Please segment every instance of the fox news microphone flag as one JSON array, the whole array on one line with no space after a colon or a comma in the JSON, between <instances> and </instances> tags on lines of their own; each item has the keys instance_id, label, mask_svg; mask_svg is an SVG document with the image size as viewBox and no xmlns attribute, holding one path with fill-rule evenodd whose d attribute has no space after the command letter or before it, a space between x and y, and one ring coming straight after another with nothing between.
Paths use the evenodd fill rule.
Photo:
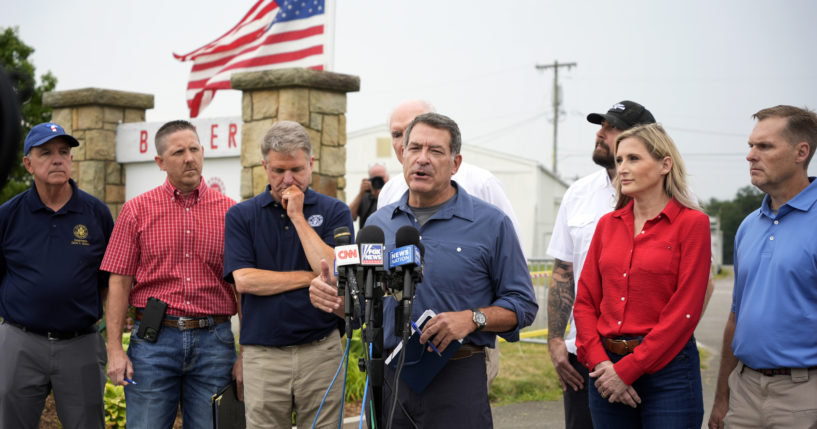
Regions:
<instances>
[{"instance_id":1,"label":"fox news microphone flag","mask_svg":"<svg viewBox=\"0 0 817 429\"><path fill-rule=\"evenodd\" d=\"M187 88L186 96L191 118L195 118L212 100L218 89L231 89L230 80L232 73L294 67L322 70L330 68L332 48L332 11L327 11L327 6L331 9L333 0L259 0L236 26L214 41L185 55L173 54L179 61L194 61Z\"/></svg>"}]
</instances>

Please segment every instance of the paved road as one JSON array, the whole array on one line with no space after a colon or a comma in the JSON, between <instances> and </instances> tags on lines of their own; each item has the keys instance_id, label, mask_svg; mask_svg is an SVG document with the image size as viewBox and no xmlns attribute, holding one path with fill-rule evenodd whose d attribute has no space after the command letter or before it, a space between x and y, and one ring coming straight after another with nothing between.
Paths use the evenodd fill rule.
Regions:
<instances>
[{"instance_id":1,"label":"paved road","mask_svg":"<svg viewBox=\"0 0 817 429\"><path fill-rule=\"evenodd\" d=\"M709 358L707 362L703 362L702 377L705 416L702 427L706 427L714 397L714 392L716 385L723 330L730 309L733 277L729 276L715 281L715 289L709 304L695 332L695 336L700 346L709 352ZM562 401L520 403L492 408L495 429L560 429L564 427L564 414ZM345 429L357 428L358 422L349 422L344 424ZM550 362L543 362L542 365L550 365Z\"/></svg>"}]
</instances>

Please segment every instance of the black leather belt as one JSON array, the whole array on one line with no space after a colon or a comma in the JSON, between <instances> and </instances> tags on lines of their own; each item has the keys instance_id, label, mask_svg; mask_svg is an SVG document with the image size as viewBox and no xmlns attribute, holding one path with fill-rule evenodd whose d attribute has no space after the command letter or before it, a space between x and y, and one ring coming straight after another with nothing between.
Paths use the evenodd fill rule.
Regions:
<instances>
[{"instance_id":1,"label":"black leather belt","mask_svg":"<svg viewBox=\"0 0 817 429\"><path fill-rule=\"evenodd\" d=\"M791 375L793 369L799 369L797 368L783 368L761 369L755 369L744 364L744 367L767 376L786 375ZM810 367L802 369L808 370L806 371L817 369L817 367Z\"/></svg>"},{"instance_id":2,"label":"black leather belt","mask_svg":"<svg viewBox=\"0 0 817 429\"><path fill-rule=\"evenodd\" d=\"M465 343L452 355L451 360L458 360L467 358L472 356L475 354L485 353L485 347L481 346L477 346L473 344L469 343Z\"/></svg>"},{"instance_id":3,"label":"black leather belt","mask_svg":"<svg viewBox=\"0 0 817 429\"><path fill-rule=\"evenodd\" d=\"M29 328L25 326L8 320L4 320L5 323L15 327L25 332L36 334L45 337L50 340L66 340L93 333L98 331L95 324L86 328L74 331L48 331Z\"/></svg>"},{"instance_id":4,"label":"black leather belt","mask_svg":"<svg viewBox=\"0 0 817 429\"><path fill-rule=\"evenodd\" d=\"M230 316L193 317L180 316L166 316L162 321L162 325L169 327L176 328L180 330L187 330L205 328L223 323L230 322ZM142 312L137 311L135 315L137 321L142 321Z\"/></svg>"}]
</instances>

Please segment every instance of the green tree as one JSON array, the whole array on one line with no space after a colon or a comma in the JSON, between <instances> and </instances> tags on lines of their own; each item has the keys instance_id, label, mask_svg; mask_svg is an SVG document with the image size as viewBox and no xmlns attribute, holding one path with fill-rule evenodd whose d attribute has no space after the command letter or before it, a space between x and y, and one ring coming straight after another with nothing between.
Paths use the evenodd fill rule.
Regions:
<instances>
[{"instance_id":1,"label":"green tree","mask_svg":"<svg viewBox=\"0 0 817 429\"><path fill-rule=\"evenodd\" d=\"M712 198L708 204L704 207L707 214L711 216L719 216L721 223L721 228L723 232L723 260L725 264L734 264L734 241L737 230L744 218L749 214L760 207L765 194L755 187L750 185L742 188L738 190L734 199L726 201L722 201Z\"/></svg>"},{"instance_id":2,"label":"green tree","mask_svg":"<svg viewBox=\"0 0 817 429\"><path fill-rule=\"evenodd\" d=\"M51 120L51 109L42 105L42 97L44 93L52 90L56 87L57 79L50 71L41 76L38 85L35 76L35 68L29 59L34 50L20 39L17 27L0 29L0 65L10 77L22 104L21 109L22 119L18 155L21 161L10 173L7 184L0 191L0 204L29 187L31 178L22 163L23 140L33 125Z\"/></svg>"}]
</instances>

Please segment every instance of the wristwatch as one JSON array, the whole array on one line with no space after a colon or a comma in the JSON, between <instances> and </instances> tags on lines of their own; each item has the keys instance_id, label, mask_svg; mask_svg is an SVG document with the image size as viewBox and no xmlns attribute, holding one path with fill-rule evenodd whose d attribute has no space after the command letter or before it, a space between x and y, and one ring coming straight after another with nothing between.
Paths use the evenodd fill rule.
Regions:
<instances>
[{"instance_id":1,"label":"wristwatch","mask_svg":"<svg viewBox=\"0 0 817 429\"><path fill-rule=\"evenodd\" d=\"M473 321L477 326L476 331L481 331L486 325L487 320L485 314L477 308L472 309L473 315Z\"/></svg>"}]
</instances>

